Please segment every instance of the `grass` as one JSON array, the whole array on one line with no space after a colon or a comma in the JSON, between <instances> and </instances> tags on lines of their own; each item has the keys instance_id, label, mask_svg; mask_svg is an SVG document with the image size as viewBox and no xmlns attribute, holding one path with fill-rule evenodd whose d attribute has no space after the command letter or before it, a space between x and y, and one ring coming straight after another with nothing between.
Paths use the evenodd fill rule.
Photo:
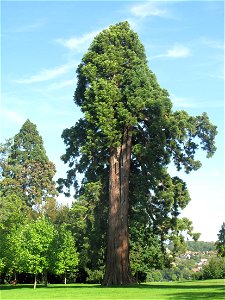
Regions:
<instances>
[{"instance_id":1,"label":"grass","mask_svg":"<svg viewBox=\"0 0 225 300\"><path fill-rule=\"evenodd\" d=\"M170 282L141 284L127 287L102 287L99 285L89 284L70 284L66 285L56 284L50 284L47 288L40 285L39 284L35 290L32 285L19 285L15 286L5 285L1 285L0 299L15 300L42 300L46 299L51 300L77 300L75 299L84 300L111 300L115 299L120 300L131 300L136 299L140 300L145 299L163 299L184 300L189 299L193 300L198 299L216 299L220 300L225 299L225 280L207 280L205 281Z\"/></svg>"}]
</instances>

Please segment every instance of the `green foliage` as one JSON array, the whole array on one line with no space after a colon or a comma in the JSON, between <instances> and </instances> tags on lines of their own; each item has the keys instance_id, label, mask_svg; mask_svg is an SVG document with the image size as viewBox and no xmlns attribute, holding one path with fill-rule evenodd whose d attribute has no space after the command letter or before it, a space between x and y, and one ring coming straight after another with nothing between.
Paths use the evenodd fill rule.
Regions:
<instances>
[{"instance_id":1,"label":"green foliage","mask_svg":"<svg viewBox=\"0 0 225 300\"><path fill-rule=\"evenodd\" d=\"M46 219L43 217L38 219L35 221L33 220L23 224L18 224L11 229L7 234L3 235L4 239L4 243L0 253L3 258L5 270L9 275L13 273L28 273L36 275L43 273L48 271L50 266L49 257L53 254L50 251L50 246L52 242L55 232L54 226ZM35 282L34 288L36 285L36 279Z\"/></svg>"},{"instance_id":2,"label":"green foliage","mask_svg":"<svg viewBox=\"0 0 225 300\"><path fill-rule=\"evenodd\" d=\"M78 255L75 248L73 236L71 232L67 230L66 230L65 226L60 226L55 234L52 242L50 246L50 268L52 272L58 275L64 274L65 282L66 285L66 274L69 272L75 272L78 264Z\"/></svg>"},{"instance_id":3,"label":"green foliage","mask_svg":"<svg viewBox=\"0 0 225 300\"><path fill-rule=\"evenodd\" d=\"M0 274L3 273L5 267L5 263L3 258L0 258Z\"/></svg>"},{"instance_id":4,"label":"green foliage","mask_svg":"<svg viewBox=\"0 0 225 300\"><path fill-rule=\"evenodd\" d=\"M45 274L47 277L47 271L58 275L64 274L65 282L66 284L66 275L75 271L78 264L78 254L75 247L72 233L66 229L65 225L58 226L54 226L52 222L45 217L40 217L35 220L26 220L26 223L17 224L10 229L7 233L0 236L0 253L1 269L5 271L7 274L18 273L28 273L36 275L41 274Z\"/></svg>"},{"instance_id":5,"label":"green foliage","mask_svg":"<svg viewBox=\"0 0 225 300\"><path fill-rule=\"evenodd\" d=\"M0 231L3 235L3 233L9 233L12 228L16 227L20 224L23 224L29 217L31 213L30 209L29 208L16 194L9 194L5 196L1 192L0 195Z\"/></svg>"},{"instance_id":6,"label":"green foliage","mask_svg":"<svg viewBox=\"0 0 225 300\"><path fill-rule=\"evenodd\" d=\"M223 257L212 257L209 261L209 263L203 267L203 278L206 279L225 279L225 258Z\"/></svg>"},{"instance_id":7,"label":"green foliage","mask_svg":"<svg viewBox=\"0 0 225 300\"><path fill-rule=\"evenodd\" d=\"M225 257L225 221L222 225L220 230L218 234L218 241L216 243L216 248L218 252L218 256Z\"/></svg>"},{"instance_id":8,"label":"green foliage","mask_svg":"<svg viewBox=\"0 0 225 300\"><path fill-rule=\"evenodd\" d=\"M216 247L215 248L215 243L213 242L196 241L195 241L187 241L187 250L194 252L202 252L211 251L215 251Z\"/></svg>"},{"instance_id":9,"label":"green foliage","mask_svg":"<svg viewBox=\"0 0 225 300\"><path fill-rule=\"evenodd\" d=\"M73 234L75 242L79 255L79 267L84 269L88 272L91 281L94 280L93 276L94 272L100 270L104 264L105 246L106 222L107 207L101 202L102 196L102 188L100 182L91 183L83 184L82 192L81 194L72 205L71 209L68 212L67 216L64 221L67 225L67 227Z\"/></svg>"},{"instance_id":10,"label":"green foliage","mask_svg":"<svg viewBox=\"0 0 225 300\"><path fill-rule=\"evenodd\" d=\"M160 239L155 235L150 227L148 227L143 223L137 217L132 219L132 223L130 223L130 258L131 268L132 272L138 276L139 273L146 274L148 273L149 269L155 268L160 269L164 267L165 261L165 257L162 252Z\"/></svg>"},{"instance_id":11,"label":"green foliage","mask_svg":"<svg viewBox=\"0 0 225 300\"><path fill-rule=\"evenodd\" d=\"M0 254L1 268L1 272L6 271L7 269L11 271L18 268L21 269L19 266L19 258L21 254L20 250L20 242L17 236L14 236L15 231L20 227L26 224L31 215L31 210L18 196L14 194L3 196L3 193L0 193ZM13 249L10 248L13 247Z\"/></svg>"},{"instance_id":12,"label":"green foliage","mask_svg":"<svg viewBox=\"0 0 225 300\"><path fill-rule=\"evenodd\" d=\"M3 248L4 246L3 250L1 247L1 255L3 255L5 262L5 268L8 274L23 272L26 268L26 264L25 259L26 252L24 249L26 242L22 233L22 228L26 225L22 224L24 225L18 225L11 230L9 234L5 235L5 242Z\"/></svg>"},{"instance_id":13,"label":"green foliage","mask_svg":"<svg viewBox=\"0 0 225 300\"><path fill-rule=\"evenodd\" d=\"M86 269L88 274L87 281L89 283L101 283L103 279L104 275L105 269L106 268L102 267L101 268L96 270Z\"/></svg>"},{"instance_id":14,"label":"green foliage","mask_svg":"<svg viewBox=\"0 0 225 300\"><path fill-rule=\"evenodd\" d=\"M28 206L36 206L36 209L45 201L50 197L54 197L56 194L55 182L53 180L55 173L55 167L53 163L49 161L43 145L43 141L38 132L35 124L27 120L21 128L19 133L15 135L13 139L7 141L5 144L1 145L0 157L1 177L0 186L4 196L8 195L15 194L25 201Z\"/></svg>"},{"instance_id":15,"label":"green foliage","mask_svg":"<svg viewBox=\"0 0 225 300\"><path fill-rule=\"evenodd\" d=\"M159 270L154 269L150 269L147 274L146 281L147 282L158 282L162 281L163 277L162 272Z\"/></svg>"},{"instance_id":16,"label":"green foliage","mask_svg":"<svg viewBox=\"0 0 225 300\"><path fill-rule=\"evenodd\" d=\"M46 219L43 217L29 223L21 229L20 237L21 241L23 241L21 246L23 255L22 256L22 261L24 269L27 273L36 274L42 273L50 268L49 263L49 256L51 255L50 250L50 246L53 240L55 234L55 230L53 225Z\"/></svg>"}]
</instances>

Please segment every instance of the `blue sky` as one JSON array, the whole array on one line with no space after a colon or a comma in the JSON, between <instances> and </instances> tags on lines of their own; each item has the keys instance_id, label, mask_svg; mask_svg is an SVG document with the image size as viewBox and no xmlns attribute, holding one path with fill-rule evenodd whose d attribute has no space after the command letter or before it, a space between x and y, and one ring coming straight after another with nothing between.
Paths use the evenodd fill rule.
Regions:
<instances>
[{"instance_id":1,"label":"blue sky","mask_svg":"<svg viewBox=\"0 0 225 300\"><path fill-rule=\"evenodd\" d=\"M174 110L187 110L192 116L207 112L212 122L218 126L219 133L216 139L218 150L212 159L206 159L204 153L200 151L198 155L203 164L201 169L188 175L180 172L179 176L187 182L192 200L182 214L192 220L196 231L202 233L201 240L211 241L217 239L217 234L225 218L224 185L224 36L223 28L224 18L224 1L76 1L2 1L1 5L2 59L1 78L1 141L14 136L19 130L27 118L37 125L39 131L44 140L44 144L49 158L56 164L57 172L57 178L65 175L66 168L60 160L60 156L64 153L65 149L61 136L63 129L71 127L81 115L79 109L73 102L73 95L76 88L76 68L94 37L99 32L110 25L127 19L138 34L145 47L150 69L156 74L159 84L169 91L173 104ZM60 195L60 201L69 201L64 199ZM176 173L171 166L171 173Z\"/></svg>"}]
</instances>

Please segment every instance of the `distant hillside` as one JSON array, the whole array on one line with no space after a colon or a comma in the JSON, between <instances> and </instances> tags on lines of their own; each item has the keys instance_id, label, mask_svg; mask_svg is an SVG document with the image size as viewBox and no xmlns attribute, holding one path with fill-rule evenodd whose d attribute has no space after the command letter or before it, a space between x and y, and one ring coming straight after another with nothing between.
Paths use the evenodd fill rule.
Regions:
<instances>
[{"instance_id":1,"label":"distant hillside","mask_svg":"<svg viewBox=\"0 0 225 300\"><path fill-rule=\"evenodd\" d=\"M216 250L215 243L213 242L195 241L197 242L193 241L187 241L187 249L188 251L199 252L214 251Z\"/></svg>"}]
</instances>

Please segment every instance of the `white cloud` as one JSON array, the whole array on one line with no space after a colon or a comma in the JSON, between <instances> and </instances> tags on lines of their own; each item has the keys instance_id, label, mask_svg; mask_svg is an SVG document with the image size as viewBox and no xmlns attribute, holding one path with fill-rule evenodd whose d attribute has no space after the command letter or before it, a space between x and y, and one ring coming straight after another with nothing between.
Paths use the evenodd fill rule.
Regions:
<instances>
[{"instance_id":1,"label":"white cloud","mask_svg":"<svg viewBox=\"0 0 225 300\"><path fill-rule=\"evenodd\" d=\"M23 124L25 120L22 116L17 113L17 112L5 109L1 109L1 111L2 119L6 118L6 123L8 120L11 124L11 122L15 123L19 125L22 125Z\"/></svg>"},{"instance_id":2,"label":"white cloud","mask_svg":"<svg viewBox=\"0 0 225 300\"><path fill-rule=\"evenodd\" d=\"M100 31L92 31L94 32L87 33L80 37L73 37L69 39L57 39L56 41L65 47L71 50L75 50L81 52L86 48L87 48L92 41L93 39Z\"/></svg>"},{"instance_id":3,"label":"white cloud","mask_svg":"<svg viewBox=\"0 0 225 300\"><path fill-rule=\"evenodd\" d=\"M41 82L53 79L67 72L72 68L74 68L74 64L70 63L70 64L63 65L59 67L57 67L53 69L46 69L30 77L22 79L16 80L17 83L22 83L26 84L33 83Z\"/></svg>"},{"instance_id":4,"label":"white cloud","mask_svg":"<svg viewBox=\"0 0 225 300\"><path fill-rule=\"evenodd\" d=\"M152 16L162 17L166 17L169 16L169 12L165 8L161 8L159 4L155 2L146 2L148 3L140 4L139 4L132 6L130 10L131 14L135 16L135 17L144 18Z\"/></svg>"},{"instance_id":5,"label":"white cloud","mask_svg":"<svg viewBox=\"0 0 225 300\"><path fill-rule=\"evenodd\" d=\"M166 55L167 57L176 58L184 58L190 56L190 49L184 46L178 45L177 45L172 48L173 49L168 50Z\"/></svg>"},{"instance_id":6,"label":"white cloud","mask_svg":"<svg viewBox=\"0 0 225 300\"><path fill-rule=\"evenodd\" d=\"M174 47L168 50L167 51L166 53L157 55L155 56L153 56L149 59L163 58L163 57L168 58L185 58L190 56L191 54L191 52L189 48L185 46L181 45L175 45Z\"/></svg>"}]
</instances>

